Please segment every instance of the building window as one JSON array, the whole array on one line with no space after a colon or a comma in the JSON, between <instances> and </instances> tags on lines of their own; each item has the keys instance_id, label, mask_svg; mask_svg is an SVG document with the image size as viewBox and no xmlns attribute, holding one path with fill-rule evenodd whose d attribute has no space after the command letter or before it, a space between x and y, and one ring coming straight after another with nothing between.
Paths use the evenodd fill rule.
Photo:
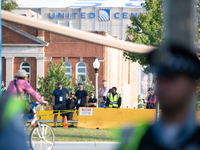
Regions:
<instances>
[{"instance_id":1,"label":"building window","mask_svg":"<svg viewBox=\"0 0 200 150\"><path fill-rule=\"evenodd\" d=\"M31 68L31 67L29 63L27 62L22 62L20 66L20 67L21 70L25 70L27 75L28 75L27 79L28 78L29 85L31 80L30 78ZM27 94L25 95L25 99L26 99L30 101L30 96L31 95Z\"/></svg>"},{"instance_id":2,"label":"building window","mask_svg":"<svg viewBox=\"0 0 200 150\"><path fill-rule=\"evenodd\" d=\"M85 78L87 74L87 67L85 63L84 62L80 62L78 63L76 69L77 67L76 74L76 79L82 79L80 80L85 81Z\"/></svg>"},{"instance_id":3,"label":"building window","mask_svg":"<svg viewBox=\"0 0 200 150\"><path fill-rule=\"evenodd\" d=\"M28 76L28 82L30 83L31 80L30 79L31 67L29 63L27 62L23 62L22 64L21 62L20 68L21 70L25 70Z\"/></svg>"},{"instance_id":4,"label":"building window","mask_svg":"<svg viewBox=\"0 0 200 150\"><path fill-rule=\"evenodd\" d=\"M65 72L66 77L70 78L72 74L72 67L70 63L69 62L65 62L64 64L66 68L66 74Z\"/></svg>"}]
</instances>

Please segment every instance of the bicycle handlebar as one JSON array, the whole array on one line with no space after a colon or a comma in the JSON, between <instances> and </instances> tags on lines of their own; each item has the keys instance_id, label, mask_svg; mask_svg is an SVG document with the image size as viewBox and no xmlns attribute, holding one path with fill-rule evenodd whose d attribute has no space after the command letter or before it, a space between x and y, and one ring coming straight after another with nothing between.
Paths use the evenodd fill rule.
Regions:
<instances>
[{"instance_id":1,"label":"bicycle handlebar","mask_svg":"<svg viewBox=\"0 0 200 150\"><path fill-rule=\"evenodd\" d=\"M41 104L38 102L30 102L29 104L37 105Z\"/></svg>"}]
</instances>

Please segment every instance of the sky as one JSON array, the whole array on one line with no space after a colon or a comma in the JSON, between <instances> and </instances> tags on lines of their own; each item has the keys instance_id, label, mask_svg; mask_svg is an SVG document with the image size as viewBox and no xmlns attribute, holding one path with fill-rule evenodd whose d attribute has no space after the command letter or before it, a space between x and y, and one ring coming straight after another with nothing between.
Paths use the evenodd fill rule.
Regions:
<instances>
[{"instance_id":1,"label":"sky","mask_svg":"<svg viewBox=\"0 0 200 150\"><path fill-rule=\"evenodd\" d=\"M41 7L56 8L62 8L69 7L73 8L82 7L133 7L140 8L141 6L140 4L146 0L14 0L18 3L19 7L26 7L37 8Z\"/></svg>"}]
</instances>

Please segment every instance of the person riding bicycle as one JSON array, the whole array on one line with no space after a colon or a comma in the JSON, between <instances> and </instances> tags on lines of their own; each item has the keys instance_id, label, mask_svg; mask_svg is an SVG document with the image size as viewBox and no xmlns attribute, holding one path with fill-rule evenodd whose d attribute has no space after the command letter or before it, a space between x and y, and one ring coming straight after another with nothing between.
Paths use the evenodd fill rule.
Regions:
<instances>
[{"instance_id":1,"label":"person riding bicycle","mask_svg":"<svg viewBox=\"0 0 200 150\"><path fill-rule=\"evenodd\" d=\"M22 99L25 99L25 92L27 93L37 101L43 104L49 105L48 104L48 102L43 100L41 96L33 89L26 79L29 76L27 75L25 70L18 70L18 71L15 75L15 76L14 80L11 81L7 89L6 94L14 96L16 96L20 94L20 95ZM27 112L30 111L31 107L26 105L25 108Z\"/></svg>"}]
</instances>

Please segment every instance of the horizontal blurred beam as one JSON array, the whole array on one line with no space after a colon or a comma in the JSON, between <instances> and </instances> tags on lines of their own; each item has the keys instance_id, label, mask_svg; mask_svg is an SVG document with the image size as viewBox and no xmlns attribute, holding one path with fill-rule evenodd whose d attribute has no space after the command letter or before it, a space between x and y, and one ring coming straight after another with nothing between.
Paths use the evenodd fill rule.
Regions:
<instances>
[{"instance_id":1,"label":"horizontal blurred beam","mask_svg":"<svg viewBox=\"0 0 200 150\"><path fill-rule=\"evenodd\" d=\"M35 20L27 17L15 14L7 11L1 10L1 17L4 21L5 20L17 23L44 30L62 35L71 37L89 42L101 45L112 47L118 49L123 50L127 52L138 53L138 54L147 53L153 50L156 47L138 44L133 43L119 40L92 33L87 32L85 31L74 29L64 26L51 23L39 20Z\"/></svg>"}]
</instances>

